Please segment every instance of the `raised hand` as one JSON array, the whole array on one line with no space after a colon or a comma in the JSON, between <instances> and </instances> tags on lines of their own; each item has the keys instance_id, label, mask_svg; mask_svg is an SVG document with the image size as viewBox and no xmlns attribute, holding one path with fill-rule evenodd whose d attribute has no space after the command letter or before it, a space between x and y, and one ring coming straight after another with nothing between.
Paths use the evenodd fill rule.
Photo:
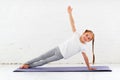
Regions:
<instances>
[{"instance_id":1,"label":"raised hand","mask_svg":"<svg viewBox=\"0 0 120 80\"><path fill-rule=\"evenodd\" d=\"M67 11L68 9L68 13L71 13L72 11L71 5L70 7L69 5Z\"/></svg>"}]
</instances>

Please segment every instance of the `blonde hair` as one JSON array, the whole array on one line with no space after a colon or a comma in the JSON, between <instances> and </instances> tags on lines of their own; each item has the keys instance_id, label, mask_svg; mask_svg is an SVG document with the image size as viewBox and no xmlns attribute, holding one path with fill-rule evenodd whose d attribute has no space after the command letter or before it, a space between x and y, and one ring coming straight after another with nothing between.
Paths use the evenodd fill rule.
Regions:
<instances>
[{"instance_id":1,"label":"blonde hair","mask_svg":"<svg viewBox=\"0 0 120 80\"><path fill-rule=\"evenodd\" d=\"M94 44L95 36L93 32L94 31L89 30L85 30L85 32L83 33L89 32L93 34L92 41L92 52L93 56L92 59L93 57L92 63L94 64L95 63L95 59L94 48Z\"/></svg>"}]
</instances>

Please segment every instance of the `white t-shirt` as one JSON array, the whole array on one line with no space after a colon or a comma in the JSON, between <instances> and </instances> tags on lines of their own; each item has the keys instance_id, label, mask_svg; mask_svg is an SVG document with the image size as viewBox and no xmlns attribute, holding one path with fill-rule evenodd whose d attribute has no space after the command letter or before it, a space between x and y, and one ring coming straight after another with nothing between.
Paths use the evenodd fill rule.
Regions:
<instances>
[{"instance_id":1,"label":"white t-shirt","mask_svg":"<svg viewBox=\"0 0 120 80\"><path fill-rule=\"evenodd\" d=\"M60 49L62 56L63 54L64 59L66 59L80 52L85 52L86 51L85 48L85 44L81 43L80 40L80 32L79 34L76 30L76 32L74 32L72 37L63 43L59 45L59 49Z\"/></svg>"}]
</instances>

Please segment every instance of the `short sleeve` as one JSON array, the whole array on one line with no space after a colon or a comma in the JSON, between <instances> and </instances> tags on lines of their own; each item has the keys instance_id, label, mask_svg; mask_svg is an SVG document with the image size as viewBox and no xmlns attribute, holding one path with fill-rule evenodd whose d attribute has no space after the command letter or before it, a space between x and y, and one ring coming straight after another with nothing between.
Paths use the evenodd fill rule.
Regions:
<instances>
[{"instance_id":1,"label":"short sleeve","mask_svg":"<svg viewBox=\"0 0 120 80\"><path fill-rule=\"evenodd\" d=\"M74 36L75 36L79 38L80 38L81 35L80 32L76 31L74 32Z\"/></svg>"},{"instance_id":2,"label":"short sleeve","mask_svg":"<svg viewBox=\"0 0 120 80\"><path fill-rule=\"evenodd\" d=\"M81 52L86 52L86 49L84 44L81 48Z\"/></svg>"}]
</instances>

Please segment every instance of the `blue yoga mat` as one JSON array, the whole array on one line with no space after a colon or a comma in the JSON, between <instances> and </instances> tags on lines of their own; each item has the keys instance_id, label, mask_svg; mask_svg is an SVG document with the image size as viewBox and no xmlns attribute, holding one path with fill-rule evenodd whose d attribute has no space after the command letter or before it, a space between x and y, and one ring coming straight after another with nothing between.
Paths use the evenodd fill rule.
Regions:
<instances>
[{"instance_id":1,"label":"blue yoga mat","mask_svg":"<svg viewBox=\"0 0 120 80\"><path fill-rule=\"evenodd\" d=\"M95 70L88 70L88 68L83 66L81 67L38 67L25 69L21 69L19 68L13 71L14 72L111 72L112 70L107 66L91 66L97 69Z\"/></svg>"}]
</instances>

